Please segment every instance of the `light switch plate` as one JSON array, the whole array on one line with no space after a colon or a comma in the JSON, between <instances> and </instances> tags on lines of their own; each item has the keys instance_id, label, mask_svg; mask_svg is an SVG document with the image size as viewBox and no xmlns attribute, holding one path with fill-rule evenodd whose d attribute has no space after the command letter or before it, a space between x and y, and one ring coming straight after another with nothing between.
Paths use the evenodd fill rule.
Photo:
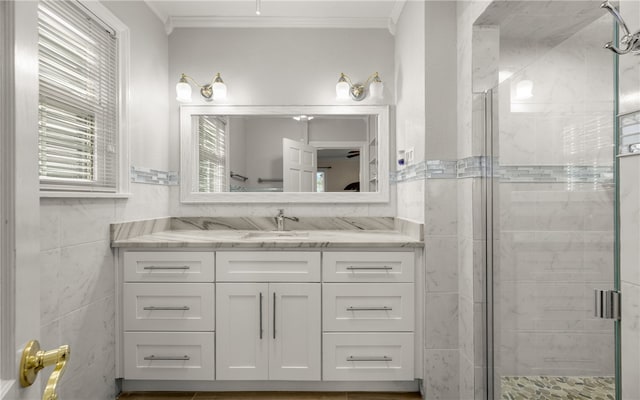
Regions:
<instances>
[{"instance_id":1,"label":"light switch plate","mask_svg":"<svg viewBox=\"0 0 640 400\"><path fill-rule=\"evenodd\" d=\"M406 150L405 151L405 161L406 165L410 165L413 164L414 158L414 149L413 147Z\"/></svg>"}]
</instances>

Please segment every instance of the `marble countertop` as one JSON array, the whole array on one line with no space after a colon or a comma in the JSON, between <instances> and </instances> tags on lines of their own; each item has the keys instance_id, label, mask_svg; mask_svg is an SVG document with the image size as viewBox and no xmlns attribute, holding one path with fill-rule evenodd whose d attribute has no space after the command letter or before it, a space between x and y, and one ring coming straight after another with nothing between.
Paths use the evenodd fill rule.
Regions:
<instances>
[{"instance_id":1,"label":"marble countertop","mask_svg":"<svg viewBox=\"0 0 640 400\"><path fill-rule=\"evenodd\" d=\"M127 248L286 248L355 248L372 246L390 248L406 248L423 247L424 243L411 237L395 231L356 231L346 230L334 231L330 230L308 231L288 231L271 235L268 231L206 230L184 230L180 231L162 231L130 238L112 241L112 247Z\"/></svg>"},{"instance_id":2,"label":"marble countertop","mask_svg":"<svg viewBox=\"0 0 640 400\"><path fill-rule=\"evenodd\" d=\"M281 232L275 231L275 218L261 217L171 217L149 220L111 224L111 246L121 248L290 248L359 248L371 246L389 248L418 248L424 246L422 233L424 225L388 217L349 217L300 218L295 221L287 221L287 226L290 230Z\"/></svg>"}]
</instances>

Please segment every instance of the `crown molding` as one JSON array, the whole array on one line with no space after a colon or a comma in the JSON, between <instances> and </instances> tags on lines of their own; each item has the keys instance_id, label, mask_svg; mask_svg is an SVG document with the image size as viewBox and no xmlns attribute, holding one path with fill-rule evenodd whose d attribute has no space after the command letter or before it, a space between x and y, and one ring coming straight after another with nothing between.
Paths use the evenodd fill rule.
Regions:
<instances>
[{"instance_id":1,"label":"crown molding","mask_svg":"<svg viewBox=\"0 0 640 400\"><path fill-rule=\"evenodd\" d=\"M156 6L156 2L155 2L148 0L144 0L145 3L151 11L155 14L162 24L164 24L166 33L169 34L170 32L168 29L168 24L169 16Z\"/></svg>"},{"instance_id":2,"label":"crown molding","mask_svg":"<svg viewBox=\"0 0 640 400\"><path fill-rule=\"evenodd\" d=\"M262 17L169 17L165 24L169 33L176 28L339 28L362 29L389 29L389 18L309 18L275 17Z\"/></svg>"},{"instance_id":3,"label":"crown molding","mask_svg":"<svg viewBox=\"0 0 640 400\"><path fill-rule=\"evenodd\" d=\"M388 28L389 32L394 36L396 32L396 27L397 23L407 1L408 0L396 0L390 14Z\"/></svg>"}]
</instances>

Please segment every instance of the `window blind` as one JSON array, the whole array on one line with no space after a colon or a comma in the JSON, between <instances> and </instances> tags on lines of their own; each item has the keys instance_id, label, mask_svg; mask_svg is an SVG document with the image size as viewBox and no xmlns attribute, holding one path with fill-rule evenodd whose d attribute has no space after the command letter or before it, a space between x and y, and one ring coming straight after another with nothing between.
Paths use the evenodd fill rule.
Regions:
<instances>
[{"instance_id":1,"label":"window blind","mask_svg":"<svg viewBox=\"0 0 640 400\"><path fill-rule=\"evenodd\" d=\"M45 190L71 190L116 192L118 134L118 75L117 40L114 34L77 2L41 0L38 7L39 33L39 167L41 188Z\"/></svg>"},{"instance_id":2,"label":"window blind","mask_svg":"<svg viewBox=\"0 0 640 400\"><path fill-rule=\"evenodd\" d=\"M199 171L198 176L199 182L198 186L200 192L221 192L228 191L227 155L226 142L226 123L218 117L212 116L198 116L198 159Z\"/></svg>"}]
</instances>

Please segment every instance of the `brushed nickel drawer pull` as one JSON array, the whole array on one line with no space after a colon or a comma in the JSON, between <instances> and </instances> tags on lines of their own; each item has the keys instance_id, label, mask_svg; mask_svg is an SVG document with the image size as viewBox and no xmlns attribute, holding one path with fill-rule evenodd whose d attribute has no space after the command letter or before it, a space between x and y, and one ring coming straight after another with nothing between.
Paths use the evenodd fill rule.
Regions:
<instances>
[{"instance_id":1,"label":"brushed nickel drawer pull","mask_svg":"<svg viewBox=\"0 0 640 400\"><path fill-rule=\"evenodd\" d=\"M146 266L142 269L149 270L189 270L191 266Z\"/></svg>"},{"instance_id":2,"label":"brushed nickel drawer pull","mask_svg":"<svg viewBox=\"0 0 640 400\"><path fill-rule=\"evenodd\" d=\"M386 356L350 356L345 360L350 361L365 361L369 362L382 361L392 361L392 357Z\"/></svg>"},{"instance_id":3,"label":"brushed nickel drawer pull","mask_svg":"<svg viewBox=\"0 0 640 400\"><path fill-rule=\"evenodd\" d=\"M377 267L375 266L366 266L362 267L356 266L349 266L345 268L348 270L392 270L393 268L394 267L386 266Z\"/></svg>"},{"instance_id":4,"label":"brushed nickel drawer pull","mask_svg":"<svg viewBox=\"0 0 640 400\"><path fill-rule=\"evenodd\" d=\"M259 297L259 338L263 340L263 296L262 292L260 292Z\"/></svg>"},{"instance_id":5,"label":"brushed nickel drawer pull","mask_svg":"<svg viewBox=\"0 0 640 400\"><path fill-rule=\"evenodd\" d=\"M143 310L156 311L162 310L165 311L185 311L190 310L190 306L173 307L167 306L167 307L147 306L149 307L144 307Z\"/></svg>"},{"instance_id":6,"label":"brushed nickel drawer pull","mask_svg":"<svg viewBox=\"0 0 640 400\"><path fill-rule=\"evenodd\" d=\"M359 307L349 306L348 308L347 306L347 311L390 311L394 308L385 306L375 307Z\"/></svg>"},{"instance_id":7,"label":"brushed nickel drawer pull","mask_svg":"<svg viewBox=\"0 0 640 400\"><path fill-rule=\"evenodd\" d=\"M185 355L183 356L161 356L149 355L151 356L144 357L144 360L148 360L152 361L156 360L167 361L186 361L190 360L190 356Z\"/></svg>"}]
</instances>

